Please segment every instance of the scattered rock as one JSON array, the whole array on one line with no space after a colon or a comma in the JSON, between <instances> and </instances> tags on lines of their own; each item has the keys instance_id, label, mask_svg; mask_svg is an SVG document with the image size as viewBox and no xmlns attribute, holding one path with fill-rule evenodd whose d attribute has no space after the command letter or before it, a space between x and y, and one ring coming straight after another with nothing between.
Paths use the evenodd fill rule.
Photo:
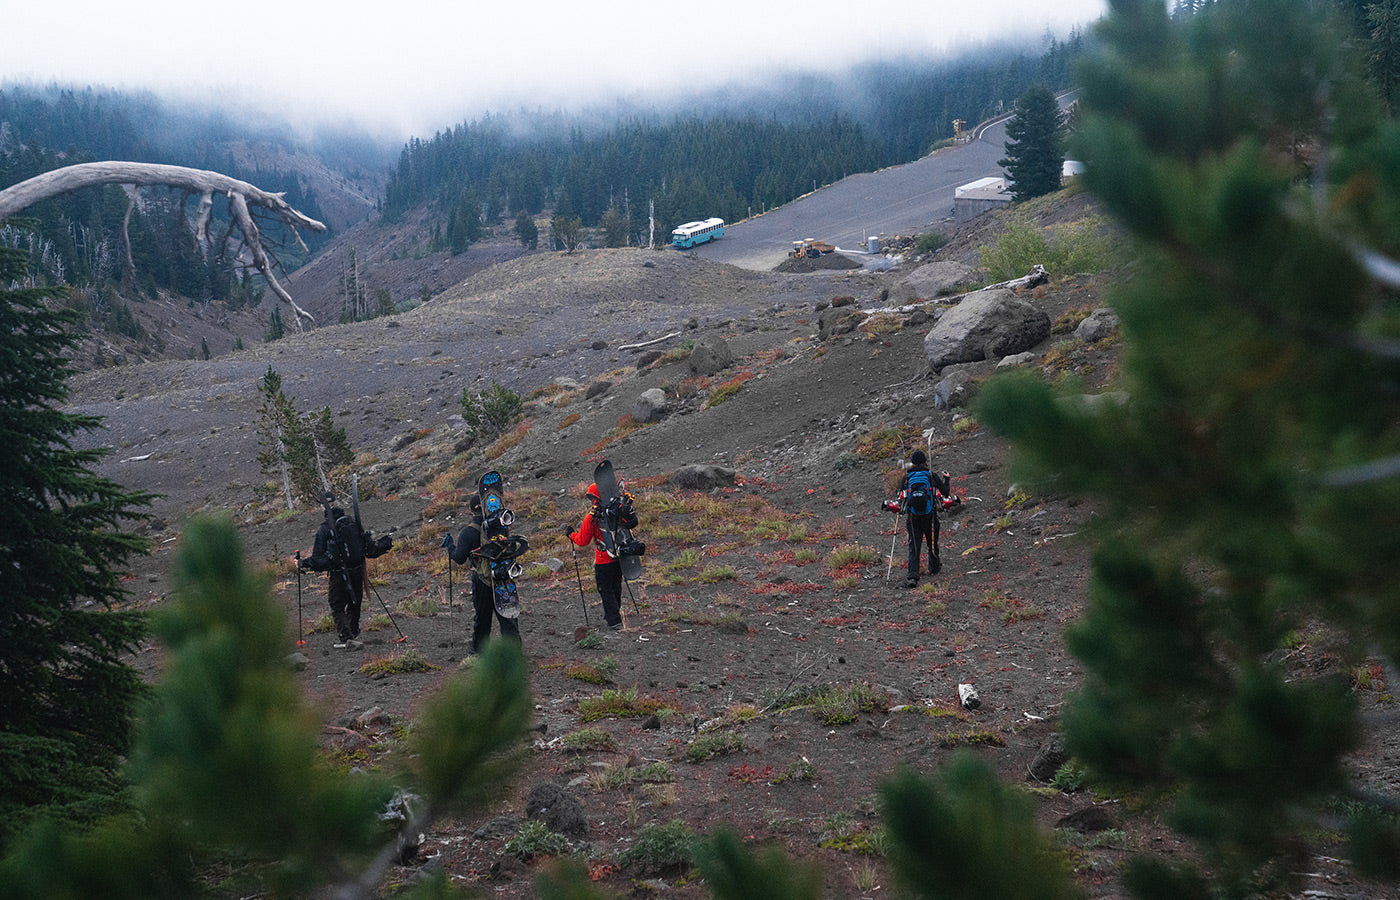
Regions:
<instances>
[{"instance_id":1,"label":"scattered rock","mask_svg":"<svg viewBox=\"0 0 1400 900\"><path fill-rule=\"evenodd\" d=\"M638 357L636 365L638 370L644 369L661 359L664 354L661 350L652 349L642 352Z\"/></svg>"},{"instance_id":2,"label":"scattered rock","mask_svg":"<svg viewBox=\"0 0 1400 900\"><path fill-rule=\"evenodd\" d=\"M586 835L588 827L582 804L564 788L553 782L543 782L533 786L529 791L525 808L527 817L543 823L552 831L577 837Z\"/></svg>"},{"instance_id":3,"label":"scattered rock","mask_svg":"<svg viewBox=\"0 0 1400 900\"><path fill-rule=\"evenodd\" d=\"M1049 736L1038 750L1028 769L1028 777L1044 784L1053 781L1056 773L1070 758L1061 735L1057 733Z\"/></svg>"},{"instance_id":4,"label":"scattered rock","mask_svg":"<svg viewBox=\"0 0 1400 900\"><path fill-rule=\"evenodd\" d=\"M1003 358L998 362L996 368L1001 369L1030 365L1037 359L1037 355L1029 351L1010 355Z\"/></svg>"},{"instance_id":5,"label":"scattered rock","mask_svg":"<svg viewBox=\"0 0 1400 900\"><path fill-rule=\"evenodd\" d=\"M709 491L719 487L734 486L737 472L733 469L713 464L688 464L673 472L669 480L672 485L678 488L701 491Z\"/></svg>"},{"instance_id":6,"label":"scattered rock","mask_svg":"<svg viewBox=\"0 0 1400 900\"><path fill-rule=\"evenodd\" d=\"M590 346L592 350L598 351L605 350L608 346L606 341L600 340L595 340Z\"/></svg>"},{"instance_id":7,"label":"scattered rock","mask_svg":"<svg viewBox=\"0 0 1400 900\"><path fill-rule=\"evenodd\" d=\"M591 399L605 394L612 388L613 384L611 381L604 379L591 383L585 392L585 399Z\"/></svg>"},{"instance_id":8,"label":"scattered rock","mask_svg":"<svg viewBox=\"0 0 1400 900\"><path fill-rule=\"evenodd\" d=\"M976 395L979 382L975 378L969 366L954 366L945 370L944 376L936 385L934 391L934 408L945 411L968 407Z\"/></svg>"},{"instance_id":9,"label":"scattered rock","mask_svg":"<svg viewBox=\"0 0 1400 900\"><path fill-rule=\"evenodd\" d=\"M508 816L496 816L485 822L473 832L472 837L478 840L494 840L512 837L518 832L520 824L518 819Z\"/></svg>"},{"instance_id":10,"label":"scattered rock","mask_svg":"<svg viewBox=\"0 0 1400 900\"><path fill-rule=\"evenodd\" d=\"M722 338L715 335L709 335L698 340L692 348L688 360L689 369L694 374L704 376L713 376L734 363L733 354L727 342Z\"/></svg>"},{"instance_id":11,"label":"scattered rock","mask_svg":"<svg viewBox=\"0 0 1400 900\"><path fill-rule=\"evenodd\" d=\"M819 338L824 341L832 337L849 333L855 330L866 319L866 314L861 310L846 306L833 306L821 313L818 318Z\"/></svg>"},{"instance_id":12,"label":"scattered rock","mask_svg":"<svg viewBox=\"0 0 1400 900\"><path fill-rule=\"evenodd\" d=\"M637 399L632 413L634 421L640 424L646 424L660 421L665 415L668 409L668 402L664 392L659 388L652 388L643 392Z\"/></svg>"},{"instance_id":13,"label":"scattered rock","mask_svg":"<svg viewBox=\"0 0 1400 900\"><path fill-rule=\"evenodd\" d=\"M1097 308L1091 314L1079 323L1074 333L1075 337L1087 343L1094 343L1110 336L1119 329L1119 318L1115 311L1109 308Z\"/></svg>"},{"instance_id":14,"label":"scattered rock","mask_svg":"<svg viewBox=\"0 0 1400 900\"><path fill-rule=\"evenodd\" d=\"M355 719L356 723L362 726L370 726L388 723L389 719L380 706L374 706L359 715Z\"/></svg>"},{"instance_id":15,"label":"scattered rock","mask_svg":"<svg viewBox=\"0 0 1400 900\"><path fill-rule=\"evenodd\" d=\"M1068 814L1057 821L1055 827L1069 829L1085 834L1105 831L1114 827L1114 820L1103 806L1090 806L1072 813Z\"/></svg>"},{"instance_id":16,"label":"scattered rock","mask_svg":"<svg viewBox=\"0 0 1400 900\"><path fill-rule=\"evenodd\" d=\"M300 652L293 652L284 658L289 667L295 671L304 671L310 662L309 658Z\"/></svg>"}]
</instances>

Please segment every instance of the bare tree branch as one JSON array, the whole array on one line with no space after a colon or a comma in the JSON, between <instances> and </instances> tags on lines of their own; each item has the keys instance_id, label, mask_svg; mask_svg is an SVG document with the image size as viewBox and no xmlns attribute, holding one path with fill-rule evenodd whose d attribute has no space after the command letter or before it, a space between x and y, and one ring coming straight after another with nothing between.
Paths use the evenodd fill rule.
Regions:
<instances>
[{"instance_id":1,"label":"bare tree branch","mask_svg":"<svg viewBox=\"0 0 1400 900\"><path fill-rule=\"evenodd\" d=\"M315 321L313 315L298 306L273 273L274 260L270 257L250 209L255 206L286 226L304 250L305 246L298 231L299 227L324 232L325 224L307 216L286 203L283 193L270 193L250 184L216 172L169 165L118 161L107 161L74 165L47 172L0 191L0 221L10 218L37 202L87 187L106 184L141 186L163 185L202 195L195 226L196 238L206 235L213 193L227 195L231 217L242 234L242 244L250 252L254 265L275 293L292 308L297 329L301 330L301 320Z\"/></svg>"}]
</instances>

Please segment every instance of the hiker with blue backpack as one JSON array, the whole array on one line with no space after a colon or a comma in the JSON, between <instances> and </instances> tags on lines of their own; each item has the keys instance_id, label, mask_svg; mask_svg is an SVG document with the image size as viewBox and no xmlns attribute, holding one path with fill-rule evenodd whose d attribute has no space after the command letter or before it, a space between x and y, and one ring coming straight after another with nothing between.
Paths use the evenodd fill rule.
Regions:
<instances>
[{"instance_id":1,"label":"hiker with blue backpack","mask_svg":"<svg viewBox=\"0 0 1400 900\"><path fill-rule=\"evenodd\" d=\"M959 501L951 495L949 473L931 473L928 468L926 454L921 450L913 450L897 498L884 504L888 509L906 515L906 527L909 547L908 551L906 589L918 586L922 545L927 542L929 559L929 574L937 574L940 570L938 508L956 506Z\"/></svg>"}]
</instances>

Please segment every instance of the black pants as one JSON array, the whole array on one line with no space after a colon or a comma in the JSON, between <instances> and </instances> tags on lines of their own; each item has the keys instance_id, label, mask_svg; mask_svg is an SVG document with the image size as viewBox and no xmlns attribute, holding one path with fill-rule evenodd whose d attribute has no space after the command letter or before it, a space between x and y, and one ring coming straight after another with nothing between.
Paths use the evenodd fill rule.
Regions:
<instances>
[{"instance_id":1,"label":"black pants","mask_svg":"<svg viewBox=\"0 0 1400 900\"><path fill-rule=\"evenodd\" d=\"M337 633L341 643L359 636L362 601L364 586L364 566L363 564L347 569L331 569L328 574L328 601Z\"/></svg>"},{"instance_id":2,"label":"black pants","mask_svg":"<svg viewBox=\"0 0 1400 900\"><path fill-rule=\"evenodd\" d=\"M490 584L481 580L474 573L471 580L474 612L474 620L471 647L473 652L479 652L490 635L493 616L498 623L501 636L521 643L518 620L503 616L496 612L493 589Z\"/></svg>"},{"instance_id":3,"label":"black pants","mask_svg":"<svg viewBox=\"0 0 1400 900\"><path fill-rule=\"evenodd\" d=\"M595 563L595 578L597 589L601 597L606 624L610 627L620 626L622 622L621 608L622 574L620 562L614 560L605 564Z\"/></svg>"},{"instance_id":4,"label":"black pants","mask_svg":"<svg viewBox=\"0 0 1400 900\"><path fill-rule=\"evenodd\" d=\"M907 574L910 579L917 579L920 571L921 544L927 543L929 554L929 570L932 575L941 569L938 544L939 530L939 522L936 512L926 515L908 514L906 521L908 540Z\"/></svg>"}]
</instances>

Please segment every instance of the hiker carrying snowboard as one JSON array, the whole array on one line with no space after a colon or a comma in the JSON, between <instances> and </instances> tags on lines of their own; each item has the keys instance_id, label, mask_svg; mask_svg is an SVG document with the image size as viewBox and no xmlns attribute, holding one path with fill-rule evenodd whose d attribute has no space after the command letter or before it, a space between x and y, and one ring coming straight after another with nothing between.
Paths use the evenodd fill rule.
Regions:
<instances>
[{"instance_id":1,"label":"hiker carrying snowboard","mask_svg":"<svg viewBox=\"0 0 1400 900\"><path fill-rule=\"evenodd\" d=\"M595 582L602 601L605 620L609 628L615 631L622 629L623 625L621 612L622 570L620 561L612 557L605 548L603 534L598 525L600 493L597 484L589 484L587 495L593 503L593 509L585 515L577 531L573 531L565 524L563 531L575 545L580 547L595 546ZM619 509L621 524L627 528L637 527L638 517L628 496Z\"/></svg>"},{"instance_id":2,"label":"hiker carrying snowboard","mask_svg":"<svg viewBox=\"0 0 1400 900\"><path fill-rule=\"evenodd\" d=\"M443 545L447 550L452 561L460 565L469 565L472 572L471 580L474 617L471 645L471 653L479 653L490 636L493 616L498 623L501 637L522 644L518 619L501 615L496 607L492 585L481 577L472 555L482 544L482 529L484 524L480 497L474 495L471 499L470 506L473 517L471 523L463 527L455 543L450 533L444 537Z\"/></svg>"},{"instance_id":3,"label":"hiker carrying snowboard","mask_svg":"<svg viewBox=\"0 0 1400 900\"><path fill-rule=\"evenodd\" d=\"M885 507L906 515L906 528L908 541L907 576L905 587L910 588L917 586L920 572L921 545L927 542L929 558L929 574L937 574L941 569L938 509L956 505L959 501L951 496L949 473L931 473L928 468L926 453L916 449L912 453L896 500L887 502Z\"/></svg>"},{"instance_id":4,"label":"hiker carrying snowboard","mask_svg":"<svg viewBox=\"0 0 1400 900\"><path fill-rule=\"evenodd\" d=\"M365 559L379 557L392 547L392 539L386 535L375 539L340 507L329 508L315 536L313 554L299 560L298 567L328 574L328 601L338 638L334 646L338 649L359 649L364 645L358 640L365 576Z\"/></svg>"}]
</instances>

